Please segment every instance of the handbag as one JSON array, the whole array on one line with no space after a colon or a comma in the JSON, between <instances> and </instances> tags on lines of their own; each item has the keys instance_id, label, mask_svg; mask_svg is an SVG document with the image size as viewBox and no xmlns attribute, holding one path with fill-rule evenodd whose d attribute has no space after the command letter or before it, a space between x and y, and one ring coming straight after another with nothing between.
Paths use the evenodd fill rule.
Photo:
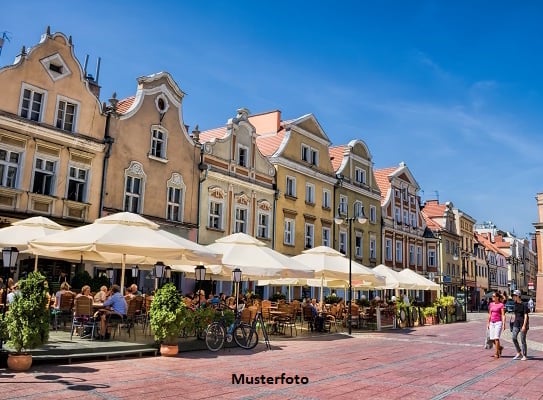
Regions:
<instances>
[{"instance_id":1,"label":"handbag","mask_svg":"<svg viewBox=\"0 0 543 400\"><path fill-rule=\"evenodd\" d=\"M484 346L485 349L492 349L494 344L494 341L490 339L489 334L489 329L486 329L486 332Z\"/></svg>"}]
</instances>

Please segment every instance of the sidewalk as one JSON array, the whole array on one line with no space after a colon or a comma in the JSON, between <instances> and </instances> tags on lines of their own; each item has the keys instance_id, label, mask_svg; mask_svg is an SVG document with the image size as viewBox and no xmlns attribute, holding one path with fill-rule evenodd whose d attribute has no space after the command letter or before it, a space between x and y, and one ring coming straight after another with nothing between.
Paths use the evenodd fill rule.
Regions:
<instances>
[{"instance_id":1,"label":"sidewalk","mask_svg":"<svg viewBox=\"0 0 543 400\"><path fill-rule=\"evenodd\" d=\"M543 399L543 393L543 315L532 315L529 335L529 361L512 361L515 352L508 330L504 333L503 342L505 348L501 359L493 359L491 350L483 349L486 314L468 313L468 322L389 331L356 333L351 337L345 334L315 334L292 340L272 340L273 351L267 351L262 343L253 351L231 348L214 353L203 351L181 353L175 358L155 357L82 363L69 365L37 365L30 372L14 374L0 369L0 382L5 383L5 392L10 398L25 399L64 398L107 399L211 399L328 399L333 398L352 399L369 398L373 400L410 399Z\"/></svg>"}]
</instances>

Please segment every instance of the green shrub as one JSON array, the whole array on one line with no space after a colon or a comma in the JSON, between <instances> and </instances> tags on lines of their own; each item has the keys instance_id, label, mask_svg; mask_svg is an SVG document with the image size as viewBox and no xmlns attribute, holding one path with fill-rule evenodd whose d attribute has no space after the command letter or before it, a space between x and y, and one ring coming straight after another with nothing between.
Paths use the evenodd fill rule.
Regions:
<instances>
[{"instance_id":1,"label":"green shrub","mask_svg":"<svg viewBox=\"0 0 543 400\"><path fill-rule=\"evenodd\" d=\"M150 326L154 333L155 340L168 345L174 345L178 343L178 338L182 331L191 320L192 316L188 313L191 312L186 307L174 284L168 283L156 291L151 304L150 315Z\"/></svg>"}]
</instances>

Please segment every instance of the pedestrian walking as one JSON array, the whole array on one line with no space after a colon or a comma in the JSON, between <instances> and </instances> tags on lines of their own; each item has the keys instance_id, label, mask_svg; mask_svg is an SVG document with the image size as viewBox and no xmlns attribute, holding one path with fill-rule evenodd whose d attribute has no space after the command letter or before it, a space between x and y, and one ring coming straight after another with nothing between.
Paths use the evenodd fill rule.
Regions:
<instances>
[{"instance_id":1,"label":"pedestrian walking","mask_svg":"<svg viewBox=\"0 0 543 400\"><path fill-rule=\"evenodd\" d=\"M489 331L489 339L494 341L496 352L494 356L496 358L500 358L503 348L500 344L500 339L502 331L505 329L505 308L500 296L498 292L494 292L492 296L492 301L489 305L489 315L488 320L487 327Z\"/></svg>"},{"instance_id":2,"label":"pedestrian walking","mask_svg":"<svg viewBox=\"0 0 543 400\"><path fill-rule=\"evenodd\" d=\"M527 345L526 338L529 327L529 309L528 305L522 302L520 290L513 290L513 300L515 301L514 310L514 320L512 324L512 341L515 346L517 353L513 359L516 360L520 359L523 361L527 360ZM520 338L520 346L519 343L519 336Z\"/></svg>"},{"instance_id":3,"label":"pedestrian walking","mask_svg":"<svg viewBox=\"0 0 543 400\"><path fill-rule=\"evenodd\" d=\"M528 302L528 304L529 312L532 313L534 312L534 302L532 298L530 298Z\"/></svg>"}]
</instances>

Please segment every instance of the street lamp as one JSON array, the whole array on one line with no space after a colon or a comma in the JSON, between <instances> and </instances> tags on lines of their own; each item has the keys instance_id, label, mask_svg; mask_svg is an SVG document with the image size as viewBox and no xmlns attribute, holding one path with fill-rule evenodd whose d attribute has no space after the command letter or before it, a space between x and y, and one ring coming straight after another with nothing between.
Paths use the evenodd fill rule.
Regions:
<instances>
[{"instance_id":1,"label":"street lamp","mask_svg":"<svg viewBox=\"0 0 543 400\"><path fill-rule=\"evenodd\" d=\"M19 252L16 247L7 247L2 250L3 261L4 277L3 305L4 304L3 312L5 316L5 314L7 303L8 281L10 276L10 272L13 267L15 267L17 260Z\"/></svg>"},{"instance_id":2,"label":"street lamp","mask_svg":"<svg viewBox=\"0 0 543 400\"><path fill-rule=\"evenodd\" d=\"M464 321L468 320L467 319L467 295L466 274L467 270L466 265L468 260L471 261L475 260L474 255L468 251L462 250L461 249L462 267L462 281L463 297L464 297L463 301L463 305ZM456 254L452 259L458 260L458 256Z\"/></svg>"},{"instance_id":3,"label":"street lamp","mask_svg":"<svg viewBox=\"0 0 543 400\"><path fill-rule=\"evenodd\" d=\"M348 296L348 316L347 320L348 326L348 330L349 336L352 332L352 266L352 245L351 241L352 237L352 225L353 221L357 220L361 224L367 223L367 219L364 214L364 208L365 207L361 206L360 211L357 216L349 217L347 210L345 217L341 217L341 212L340 207L338 207L337 214L333 221L338 225L340 225L344 223L348 223L348 229L349 233L348 240L349 264L349 273Z\"/></svg>"},{"instance_id":4,"label":"street lamp","mask_svg":"<svg viewBox=\"0 0 543 400\"><path fill-rule=\"evenodd\" d=\"M236 307L236 314L238 311L239 289L239 284L241 281L242 276L242 272L239 268L235 268L232 272L232 278L235 284Z\"/></svg>"},{"instance_id":5,"label":"street lamp","mask_svg":"<svg viewBox=\"0 0 543 400\"><path fill-rule=\"evenodd\" d=\"M155 289L162 285L162 279L164 275L165 268L165 264L161 261L157 261L154 267L155 285Z\"/></svg>"},{"instance_id":6,"label":"street lamp","mask_svg":"<svg viewBox=\"0 0 543 400\"><path fill-rule=\"evenodd\" d=\"M166 266L164 269L164 278L168 280L166 281L169 283L171 279L171 274L172 270L170 266Z\"/></svg>"},{"instance_id":7,"label":"street lamp","mask_svg":"<svg viewBox=\"0 0 543 400\"><path fill-rule=\"evenodd\" d=\"M198 290L201 289L201 282L205 279L206 269L203 265L199 265L195 267L195 277L198 282Z\"/></svg>"}]
</instances>

